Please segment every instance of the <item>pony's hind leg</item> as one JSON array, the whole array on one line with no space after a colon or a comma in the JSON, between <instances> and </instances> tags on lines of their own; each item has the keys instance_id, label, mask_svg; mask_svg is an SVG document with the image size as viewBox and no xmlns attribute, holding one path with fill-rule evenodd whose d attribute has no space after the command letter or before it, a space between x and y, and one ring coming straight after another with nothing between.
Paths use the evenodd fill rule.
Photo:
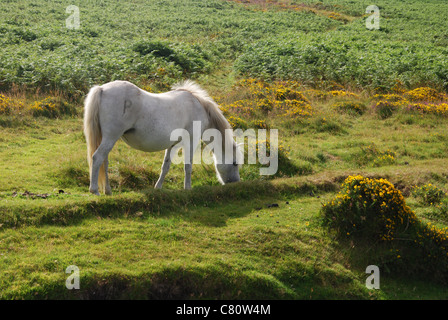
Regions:
<instances>
[{"instance_id":1,"label":"pony's hind leg","mask_svg":"<svg viewBox=\"0 0 448 320\"><path fill-rule=\"evenodd\" d=\"M161 173L158 180L155 185L155 188L160 189L162 188L162 185L164 181L165 177L168 172L170 168L171 162L171 150L174 148L172 147L171 147L167 149L166 148L164 160L162 166Z\"/></svg>"},{"instance_id":2,"label":"pony's hind leg","mask_svg":"<svg viewBox=\"0 0 448 320\"><path fill-rule=\"evenodd\" d=\"M89 191L94 194L99 195L98 187L101 166L104 164L104 176L101 177L100 184L105 186L105 194L110 194L111 192L108 180L108 176L107 172L108 166L108 160L107 158L109 153L112 149L118 139L106 139L104 137L100 145L93 155L91 173L90 186Z\"/></svg>"},{"instance_id":3,"label":"pony's hind leg","mask_svg":"<svg viewBox=\"0 0 448 320\"><path fill-rule=\"evenodd\" d=\"M104 162L105 178L105 194L107 195L111 195L112 193L109 180L108 169L109 160L108 162L108 156L106 156L106 158Z\"/></svg>"}]
</instances>

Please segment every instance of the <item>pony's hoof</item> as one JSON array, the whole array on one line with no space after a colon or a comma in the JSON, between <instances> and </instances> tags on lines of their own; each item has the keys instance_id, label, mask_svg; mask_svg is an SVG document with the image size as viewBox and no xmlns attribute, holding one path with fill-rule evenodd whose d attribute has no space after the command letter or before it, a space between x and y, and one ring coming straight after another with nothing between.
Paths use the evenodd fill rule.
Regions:
<instances>
[{"instance_id":1,"label":"pony's hoof","mask_svg":"<svg viewBox=\"0 0 448 320\"><path fill-rule=\"evenodd\" d=\"M95 195L100 196L100 194L98 190L89 190L90 192L91 193Z\"/></svg>"},{"instance_id":2,"label":"pony's hoof","mask_svg":"<svg viewBox=\"0 0 448 320\"><path fill-rule=\"evenodd\" d=\"M112 191L110 190L106 190L105 193L107 195L112 195Z\"/></svg>"}]
</instances>

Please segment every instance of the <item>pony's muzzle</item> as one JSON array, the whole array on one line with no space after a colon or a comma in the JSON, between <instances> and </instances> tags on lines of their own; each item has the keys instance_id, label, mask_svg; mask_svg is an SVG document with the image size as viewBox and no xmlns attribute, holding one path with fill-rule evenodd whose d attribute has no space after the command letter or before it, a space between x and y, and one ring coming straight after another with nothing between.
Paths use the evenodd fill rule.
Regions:
<instances>
[{"instance_id":1,"label":"pony's muzzle","mask_svg":"<svg viewBox=\"0 0 448 320\"><path fill-rule=\"evenodd\" d=\"M239 176L238 178L231 179L227 179L225 182L225 184L239 182L240 180Z\"/></svg>"}]
</instances>

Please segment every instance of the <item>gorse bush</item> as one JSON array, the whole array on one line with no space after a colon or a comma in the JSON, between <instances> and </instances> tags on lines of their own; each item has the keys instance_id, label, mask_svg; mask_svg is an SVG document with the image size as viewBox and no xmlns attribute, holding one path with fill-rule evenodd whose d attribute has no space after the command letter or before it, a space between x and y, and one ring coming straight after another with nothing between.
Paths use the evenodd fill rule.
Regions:
<instances>
[{"instance_id":1,"label":"gorse bush","mask_svg":"<svg viewBox=\"0 0 448 320\"><path fill-rule=\"evenodd\" d=\"M426 87L420 87L415 89L414 89L404 93L404 95L408 100L413 101L424 101L431 102L443 100L445 97L445 95L432 88Z\"/></svg>"},{"instance_id":2,"label":"gorse bush","mask_svg":"<svg viewBox=\"0 0 448 320\"><path fill-rule=\"evenodd\" d=\"M447 104L448 97L444 94L434 89L426 87L421 87L407 91L401 89L399 93L387 94L377 94L373 96L374 101L373 109L383 120L390 117L395 113L400 110L405 112L412 111L422 114L434 114L444 116L448 116L448 102Z\"/></svg>"},{"instance_id":3,"label":"gorse bush","mask_svg":"<svg viewBox=\"0 0 448 320\"><path fill-rule=\"evenodd\" d=\"M359 176L349 176L344 182L338 195L323 205L321 210L324 225L334 230L339 237L362 243L369 243L373 248L377 248L380 253L379 263L387 263L389 269L399 270L409 273L419 273L423 275L436 277L438 281L448 281L448 231L420 221L410 207L406 205L405 200L400 191L396 189L392 183L384 179L372 179ZM392 252L399 252L392 261L389 253L384 253L388 247L393 248Z\"/></svg>"},{"instance_id":4,"label":"gorse bush","mask_svg":"<svg viewBox=\"0 0 448 320\"><path fill-rule=\"evenodd\" d=\"M244 130L249 128L249 126L248 122L236 116L231 115L227 117L227 119L229 122L233 130L234 129L242 129Z\"/></svg>"},{"instance_id":5,"label":"gorse bush","mask_svg":"<svg viewBox=\"0 0 448 320\"><path fill-rule=\"evenodd\" d=\"M412 237L406 242L401 245L407 253L406 261L411 270L410 271L414 270L425 277L430 278L434 278L435 280L446 284L448 281L448 228L440 228L429 222L427 224L420 221L419 223L413 226L415 231Z\"/></svg>"},{"instance_id":6,"label":"gorse bush","mask_svg":"<svg viewBox=\"0 0 448 320\"><path fill-rule=\"evenodd\" d=\"M30 104L17 99L0 94L0 115L10 115L16 117L20 117L30 115L36 117L41 116L49 118L56 118L66 116L74 116L78 115L78 109L72 104L59 97L52 97L50 96L43 99L35 101Z\"/></svg>"},{"instance_id":7,"label":"gorse bush","mask_svg":"<svg viewBox=\"0 0 448 320\"><path fill-rule=\"evenodd\" d=\"M271 89L275 92L275 98L278 100L297 100L305 102L308 102L307 98L300 92L289 87L285 87L284 85L280 85L279 87Z\"/></svg>"},{"instance_id":8,"label":"gorse bush","mask_svg":"<svg viewBox=\"0 0 448 320\"><path fill-rule=\"evenodd\" d=\"M251 120L250 126L251 128L260 129L269 129L269 125L266 122L266 120L253 120L252 122Z\"/></svg>"},{"instance_id":9,"label":"gorse bush","mask_svg":"<svg viewBox=\"0 0 448 320\"><path fill-rule=\"evenodd\" d=\"M48 97L40 101L36 101L30 106L30 110L33 116L41 116L49 118L56 118L64 116L73 116L77 115L77 109L72 105L65 101L60 98Z\"/></svg>"},{"instance_id":10,"label":"gorse bush","mask_svg":"<svg viewBox=\"0 0 448 320\"><path fill-rule=\"evenodd\" d=\"M355 93L344 90L330 90L327 94L328 96L333 97L351 98L358 98L360 97L356 94Z\"/></svg>"},{"instance_id":11,"label":"gorse bush","mask_svg":"<svg viewBox=\"0 0 448 320\"><path fill-rule=\"evenodd\" d=\"M31 109L33 116L42 116L50 118L56 118L58 115L58 111L55 104L53 102L51 98L46 98L43 100L39 101L35 101L33 105L31 105L30 109Z\"/></svg>"},{"instance_id":12,"label":"gorse bush","mask_svg":"<svg viewBox=\"0 0 448 320\"><path fill-rule=\"evenodd\" d=\"M391 183L384 179L372 179L361 176L350 176L343 183L341 192L333 199L324 205L322 210L324 215L326 224L331 227L337 230L338 234L354 238L363 238L377 240L389 241L402 236L408 231L409 224L414 224L417 220L416 216L406 204L400 191L395 188Z\"/></svg>"},{"instance_id":13,"label":"gorse bush","mask_svg":"<svg viewBox=\"0 0 448 320\"><path fill-rule=\"evenodd\" d=\"M296 82L275 82L269 83L255 79L242 79L233 87L243 93L243 97L229 103L222 104L221 107L225 114L236 114L243 118L255 117L264 120L265 116L294 118L295 119L306 118L310 117L315 112L309 101L302 92L295 88L300 85Z\"/></svg>"},{"instance_id":14,"label":"gorse bush","mask_svg":"<svg viewBox=\"0 0 448 320\"><path fill-rule=\"evenodd\" d=\"M23 106L22 102L16 100L6 96L2 94L0 94L0 115L5 114L7 115L16 111L23 109Z\"/></svg>"},{"instance_id":15,"label":"gorse bush","mask_svg":"<svg viewBox=\"0 0 448 320\"><path fill-rule=\"evenodd\" d=\"M448 116L448 103L440 103L436 104L430 103L411 103L407 106L409 110L416 111L423 114L433 114L443 116Z\"/></svg>"},{"instance_id":16,"label":"gorse bush","mask_svg":"<svg viewBox=\"0 0 448 320\"><path fill-rule=\"evenodd\" d=\"M373 165L375 167L379 167L388 165L392 165L396 163L395 155L390 153L386 153L386 154L379 155L375 160L374 158Z\"/></svg>"}]
</instances>

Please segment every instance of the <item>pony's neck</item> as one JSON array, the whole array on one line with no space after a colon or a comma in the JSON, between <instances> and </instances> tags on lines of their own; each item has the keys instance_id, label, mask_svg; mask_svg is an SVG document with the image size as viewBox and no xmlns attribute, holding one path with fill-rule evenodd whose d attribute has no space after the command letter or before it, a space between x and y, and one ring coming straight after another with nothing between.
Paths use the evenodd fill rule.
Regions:
<instances>
[{"instance_id":1,"label":"pony's neck","mask_svg":"<svg viewBox=\"0 0 448 320\"><path fill-rule=\"evenodd\" d=\"M213 149L213 157L216 164L232 164L234 161L237 155L235 154L237 146L235 141L232 139L225 142L222 142L222 144L216 145Z\"/></svg>"}]
</instances>

